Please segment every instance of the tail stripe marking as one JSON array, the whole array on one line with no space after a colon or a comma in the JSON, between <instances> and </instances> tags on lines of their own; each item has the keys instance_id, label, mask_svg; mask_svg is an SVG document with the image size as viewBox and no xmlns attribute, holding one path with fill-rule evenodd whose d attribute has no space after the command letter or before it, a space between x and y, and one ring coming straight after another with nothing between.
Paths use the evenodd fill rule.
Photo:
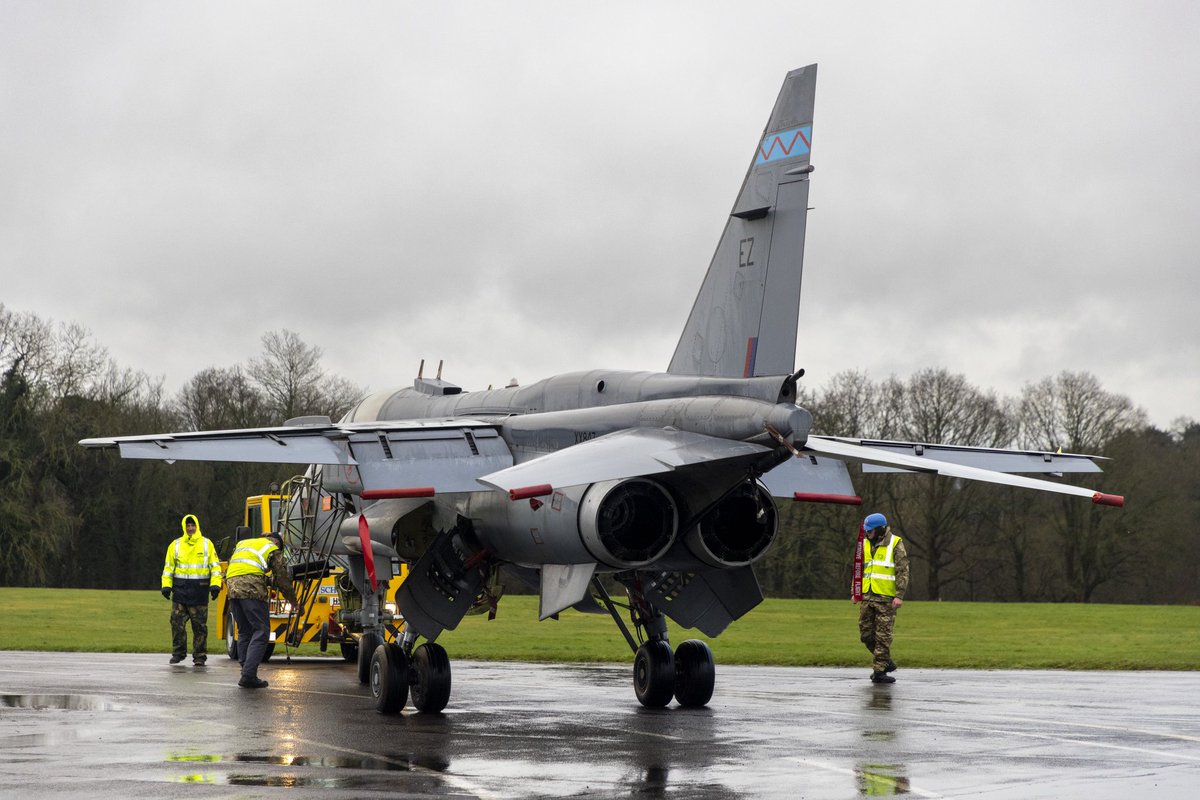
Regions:
<instances>
[{"instance_id":1,"label":"tail stripe marking","mask_svg":"<svg viewBox=\"0 0 1200 800\"><path fill-rule=\"evenodd\" d=\"M772 162L809 155L810 151L811 125L795 129L767 135L761 142L754 166Z\"/></svg>"},{"instance_id":2,"label":"tail stripe marking","mask_svg":"<svg viewBox=\"0 0 1200 800\"><path fill-rule=\"evenodd\" d=\"M756 354L758 341L758 337L750 337L747 341L746 357L744 367L743 378L748 378L753 377L753 372L755 364Z\"/></svg>"}]
</instances>

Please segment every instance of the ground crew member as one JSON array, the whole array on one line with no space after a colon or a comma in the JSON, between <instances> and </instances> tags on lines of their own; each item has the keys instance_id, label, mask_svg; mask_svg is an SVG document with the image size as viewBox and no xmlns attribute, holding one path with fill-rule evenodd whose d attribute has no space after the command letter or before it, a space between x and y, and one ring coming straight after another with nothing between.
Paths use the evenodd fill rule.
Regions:
<instances>
[{"instance_id":1,"label":"ground crew member","mask_svg":"<svg viewBox=\"0 0 1200 800\"><path fill-rule=\"evenodd\" d=\"M216 599L222 583L219 560L212 542L202 535L197 518L189 513L181 521L183 535L172 542L167 549L160 590L166 599L173 600L170 622L172 631L172 654L169 663L176 664L184 660L187 650L186 621L191 620L193 638L193 662L195 666L205 666L207 654L207 621L209 597Z\"/></svg>"},{"instance_id":2,"label":"ground crew member","mask_svg":"<svg viewBox=\"0 0 1200 800\"><path fill-rule=\"evenodd\" d=\"M281 536L274 531L260 537L245 539L238 543L229 561L227 572L228 594L238 633L238 656L242 669L238 686L255 689L268 687L268 682L257 677L257 670L264 657L270 634L268 572L271 582L294 607L298 605L283 554Z\"/></svg>"},{"instance_id":3,"label":"ground crew member","mask_svg":"<svg viewBox=\"0 0 1200 800\"><path fill-rule=\"evenodd\" d=\"M864 520L860 534L861 548L856 552L854 601L861 602L859 619L860 639L873 656L871 680L876 683L895 683L895 678L890 675L897 667L890 655L896 612L901 605L909 583L909 563L903 540L891 531L883 514L873 513ZM861 587L856 583L861 575Z\"/></svg>"}]
</instances>

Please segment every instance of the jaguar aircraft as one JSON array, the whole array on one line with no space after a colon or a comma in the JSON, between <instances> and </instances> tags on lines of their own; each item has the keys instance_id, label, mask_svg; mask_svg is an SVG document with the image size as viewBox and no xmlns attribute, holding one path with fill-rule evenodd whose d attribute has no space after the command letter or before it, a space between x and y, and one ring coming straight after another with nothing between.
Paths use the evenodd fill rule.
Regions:
<instances>
[{"instance_id":1,"label":"jaguar aircraft","mask_svg":"<svg viewBox=\"0 0 1200 800\"><path fill-rule=\"evenodd\" d=\"M362 600L358 679L370 683L379 711L396 713L411 699L418 711L439 712L450 698L450 661L436 638L473 610L494 609L505 581L522 580L540 592L541 619L572 609L611 614L633 651L635 695L644 706L704 706L714 693L715 671L711 649L698 639L669 644L667 619L714 637L763 600L753 568L778 535L777 497L797 501L859 504L846 465L855 461L869 470L922 472L1081 496L1104 505L1122 505L1122 498L1016 473L1099 472L1089 456L827 437L812 433L810 412L797 405L796 341L808 198L816 65L787 74L668 368L664 374L598 369L553 376L529 385L471 392L420 372L412 386L368 395L338 423L324 417L302 417L271 428L84 439L84 447L117 448L123 458L308 464L309 490L291 495L318 519L310 526L285 526L291 552L309 554L297 570L344 563ZM387 611L383 589L401 561L411 569L393 600L405 624L394 644L379 634L398 619ZM608 592L617 585L628 597L618 604Z\"/></svg>"}]
</instances>

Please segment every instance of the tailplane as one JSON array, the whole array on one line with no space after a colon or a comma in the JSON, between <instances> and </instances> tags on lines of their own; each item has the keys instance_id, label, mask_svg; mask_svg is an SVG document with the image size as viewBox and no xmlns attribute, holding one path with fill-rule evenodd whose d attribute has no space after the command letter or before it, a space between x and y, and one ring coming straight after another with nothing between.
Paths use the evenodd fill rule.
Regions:
<instances>
[{"instance_id":1,"label":"tailplane","mask_svg":"<svg viewBox=\"0 0 1200 800\"><path fill-rule=\"evenodd\" d=\"M811 138L817 65L809 65L787 75L669 367L668 373L722 377L748 377L791 374L795 367L795 353L809 184Z\"/></svg>"}]
</instances>

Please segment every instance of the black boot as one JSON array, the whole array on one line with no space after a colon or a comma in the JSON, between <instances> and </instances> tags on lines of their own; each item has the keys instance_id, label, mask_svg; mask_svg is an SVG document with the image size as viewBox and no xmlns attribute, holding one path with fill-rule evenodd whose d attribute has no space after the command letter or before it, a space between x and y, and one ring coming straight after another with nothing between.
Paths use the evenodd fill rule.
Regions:
<instances>
[{"instance_id":1,"label":"black boot","mask_svg":"<svg viewBox=\"0 0 1200 800\"><path fill-rule=\"evenodd\" d=\"M871 681L875 683L890 684L895 683L896 679L882 671L874 671L871 676Z\"/></svg>"},{"instance_id":2,"label":"black boot","mask_svg":"<svg viewBox=\"0 0 1200 800\"><path fill-rule=\"evenodd\" d=\"M885 673L890 673L896 671L898 667L894 661L889 660L885 669Z\"/></svg>"}]
</instances>

